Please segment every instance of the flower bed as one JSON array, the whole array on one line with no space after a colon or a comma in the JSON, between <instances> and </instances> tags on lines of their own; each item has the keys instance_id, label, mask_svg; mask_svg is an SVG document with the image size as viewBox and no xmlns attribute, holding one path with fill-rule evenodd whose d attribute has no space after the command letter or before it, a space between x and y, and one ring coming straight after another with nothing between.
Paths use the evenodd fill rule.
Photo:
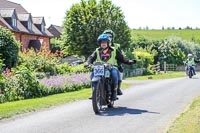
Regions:
<instances>
[{"instance_id":1,"label":"flower bed","mask_svg":"<svg viewBox=\"0 0 200 133\"><path fill-rule=\"evenodd\" d=\"M23 66L19 66L21 67L17 67L17 69L13 69L13 71L8 70L3 73L0 78L0 103L25 99L40 97L43 97L48 95L66 92L79 90L88 87L90 87L90 73L81 73L79 74L75 73L67 75L52 76L48 79L49 78L37 79L35 75L35 74L25 67Z\"/></svg>"},{"instance_id":2,"label":"flower bed","mask_svg":"<svg viewBox=\"0 0 200 133\"><path fill-rule=\"evenodd\" d=\"M85 73L77 74L73 73L75 74L67 75L53 76L49 79L40 79L39 82L43 85L48 88L48 94L52 94L66 92L79 90L85 87L89 87L90 85L90 75L89 73Z\"/></svg>"}]
</instances>

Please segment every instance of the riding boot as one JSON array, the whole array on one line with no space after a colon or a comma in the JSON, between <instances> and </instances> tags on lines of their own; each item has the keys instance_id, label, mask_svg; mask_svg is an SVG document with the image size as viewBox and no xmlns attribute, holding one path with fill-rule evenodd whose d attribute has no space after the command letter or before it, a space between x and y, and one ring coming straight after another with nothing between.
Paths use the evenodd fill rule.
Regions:
<instances>
[{"instance_id":1,"label":"riding boot","mask_svg":"<svg viewBox=\"0 0 200 133\"><path fill-rule=\"evenodd\" d=\"M117 94L117 88L119 87L115 87L112 94L112 100L114 101L118 99Z\"/></svg>"},{"instance_id":2,"label":"riding boot","mask_svg":"<svg viewBox=\"0 0 200 133\"><path fill-rule=\"evenodd\" d=\"M123 94L120 88L121 86L121 81L122 83L121 79L118 83L117 94L118 95L123 95Z\"/></svg>"},{"instance_id":3,"label":"riding boot","mask_svg":"<svg viewBox=\"0 0 200 133\"><path fill-rule=\"evenodd\" d=\"M196 75L196 73L193 69L194 75Z\"/></svg>"}]
</instances>

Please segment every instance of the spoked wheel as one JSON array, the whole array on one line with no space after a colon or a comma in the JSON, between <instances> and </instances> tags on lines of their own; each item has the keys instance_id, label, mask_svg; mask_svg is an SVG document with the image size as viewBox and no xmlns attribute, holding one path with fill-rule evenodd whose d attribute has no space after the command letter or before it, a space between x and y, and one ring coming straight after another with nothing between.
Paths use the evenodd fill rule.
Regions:
<instances>
[{"instance_id":1,"label":"spoked wheel","mask_svg":"<svg viewBox=\"0 0 200 133\"><path fill-rule=\"evenodd\" d=\"M100 93L101 89L101 85L102 86L100 81L94 84L96 85L92 86L94 87L93 90L92 97L92 101L93 109L96 114L99 113L100 113L101 108L102 110L101 97L101 91Z\"/></svg>"}]
</instances>

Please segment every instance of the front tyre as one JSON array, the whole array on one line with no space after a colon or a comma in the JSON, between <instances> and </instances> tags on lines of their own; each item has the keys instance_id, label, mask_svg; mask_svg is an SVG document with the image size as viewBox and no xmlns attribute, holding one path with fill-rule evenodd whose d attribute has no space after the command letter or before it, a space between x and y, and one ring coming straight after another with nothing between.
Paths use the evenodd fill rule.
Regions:
<instances>
[{"instance_id":1,"label":"front tyre","mask_svg":"<svg viewBox=\"0 0 200 133\"><path fill-rule=\"evenodd\" d=\"M189 70L189 78L192 78L192 70Z\"/></svg>"},{"instance_id":2,"label":"front tyre","mask_svg":"<svg viewBox=\"0 0 200 133\"><path fill-rule=\"evenodd\" d=\"M100 89L101 91L101 86L102 86L100 81L96 82L98 83L94 83L93 87L92 100L93 110L96 114L100 113L101 107L102 109L101 98L101 94Z\"/></svg>"}]
</instances>

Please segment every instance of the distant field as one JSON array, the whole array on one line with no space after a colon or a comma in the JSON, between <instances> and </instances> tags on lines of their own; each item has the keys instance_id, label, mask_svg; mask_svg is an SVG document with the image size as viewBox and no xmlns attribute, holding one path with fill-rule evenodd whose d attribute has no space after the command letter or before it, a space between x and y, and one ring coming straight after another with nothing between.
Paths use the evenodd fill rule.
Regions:
<instances>
[{"instance_id":1,"label":"distant field","mask_svg":"<svg viewBox=\"0 0 200 133\"><path fill-rule=\"evenodd\" d=\"M190 41L194 41L200 43L200 30L132 30L132 33L131 33L133 37L138 35L142 35L148 39L156 40L157 39L163 39L167 37L174 36L176 36L182 38L184 40Z\"/></svg>"}]
</instances>

